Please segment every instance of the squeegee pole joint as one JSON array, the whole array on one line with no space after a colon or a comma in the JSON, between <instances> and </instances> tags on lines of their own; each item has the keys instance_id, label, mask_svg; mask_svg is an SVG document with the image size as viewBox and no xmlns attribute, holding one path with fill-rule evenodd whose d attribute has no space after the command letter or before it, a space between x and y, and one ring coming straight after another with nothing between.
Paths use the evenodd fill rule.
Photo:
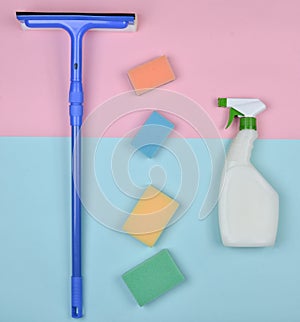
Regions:
<instances>
[{"instance_id":1,"label":"squeegee pole joint","mask_svg":"<svg viewBox=\"0 0 300 322\"><path fill-rule=\"evenodd\" d=\"M85 32L82 28L77 30L75 29L71 29L67 30L70 35L71 41L71 81L69 94L70 110L70 126L81 126L82 122L83 110L83 99L84 101L82 82L82 38Z\"/></svg>"}]
</instances>

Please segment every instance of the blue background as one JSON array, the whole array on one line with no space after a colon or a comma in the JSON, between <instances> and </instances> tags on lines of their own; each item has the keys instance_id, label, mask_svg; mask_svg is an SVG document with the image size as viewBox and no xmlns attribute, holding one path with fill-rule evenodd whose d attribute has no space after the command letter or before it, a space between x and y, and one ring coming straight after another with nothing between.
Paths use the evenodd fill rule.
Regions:
<instances>
[{"instance_id":1,"label":"blue background","mask_svg":"<svg viewBox=\"0 0 300 322\"><path fill-rule=\"evenodd\" d=\"M87 214L83 213L83 263L85 316L82 321L128 322L147 321L232 322L267 322L300 322L300 223L299 190L300 140L258 140L255 146L253 161L257 167L277 190L280 196L280 218L277 242L274 248L248 249L223 248L220 239L216 207L206 220L198 221L198 208L193 205L185 216L165 231L153 249L149 248L130 237L106 228ZM0 275L0 321L11 322L36 322L71 321L70 312L70 197L69 138L0 138L1 158L0 178L1 186L0 219L0 252L1 256ZM164 248L168 248L187 279L184 283L150 304L139 308L120 277L124 272ZM116 143L116 139L104 139L109 152ZM210 168L209 160L204 157L202 167ZM198 159L201 160L202 149L194 149ZM192 146L197 141L189 140ZM145 169L141 168L141 177Z\"/></svg>"}]
</instances>

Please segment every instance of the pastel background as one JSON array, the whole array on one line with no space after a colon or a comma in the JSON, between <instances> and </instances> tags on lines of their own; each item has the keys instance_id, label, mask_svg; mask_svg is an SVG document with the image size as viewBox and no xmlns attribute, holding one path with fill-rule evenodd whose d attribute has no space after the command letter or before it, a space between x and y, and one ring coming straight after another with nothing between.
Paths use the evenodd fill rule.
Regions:
<instances>
[{"instance_id":1,"label":"pastel background","mask_svg":"<svg viewBox=\"0 0 300 322\"><path fill-rule=\"evenodd\" d=\"M256 249L237 249L222 247L218 226L217 209L204 221L197 220L199 209L195 203L182 219L167 229L153 248L149 248L129 236L106 228L84 212L83 217L83 266L85 315L82 321L91 322L103 321L110 322L164 322L168 321L209 322L300 322L300 288L299 189L300 173L296 170L300 162L300 144L298 140L288 141L262 140L256 143L255 164L277 190L280 196L280 217L278 237L275 247ZM70 314L70 212L69 193L70 186L69 147L70 140L66 138L0 138L0 146L2 155L0 173L2 184L0 210L1 219L0 232L0 249L1 255L0 276L1 322L35 322L72 321ZM121 275L131 268L164 248L168 248L187 279L184 283L150 304L141 308L137 305L122 280ZM97 162L97 172L102 173L102 182L109 181L109 175L102 171L108 166L111 153L118 140L108 137L102 150L106 154L101 164ZM210 169L209 159L201 157L205 152L203 148L195 151L204 168ZM147 177L145 169L140 169L134 173L141 181ZM105 188L111 198L116 194L110 182ZM168 169L170 175L177 176L176 168L172 162ZM204 172L202 180L206 181L207 177ZM123 203L124 208L133 206ZM188 139L192 146L194 139Z\"/></svg>"},{"instance_id":2,"label":"pastel background","mask_svg":"<svg viewBox=\"0 0 300 322\"><path fill-rule=\"evenodd\" d=\"M0 60L1 64L0 83L0 252L0 322L37 322L70 321L70 277L71 273L70 244L70 149L68 105L70 43L67 34L62 31L23 31L15 18L15 10L37 11L136 12L139 18L139 29L137 33L88 32L84 42L84 65L85 113L87 117L107 100L131 89L126 73L132 67L163 54L167 55L177 77L175 81L162 87L186 96L193 100L204 110L217 129L226 148L237 131L237 125L225 131L227 112L216 107L216 100L218 96L260 97L269 107L258 119L260 139L255 144L253 162L280 195L280 217L277 241L275 247L260 249L235 249L222 247L218 226L217 208L203 221L198 220L199 210L203 203L211 169L210 155L195 131L178 117L170 117L180 135L185 137L199 163L200 172L199 189L196 198L184 217L166 230L154 248L150 249L130 237L106 228L83 211L83 235L84 321L127 322L153 321L224 322L300 322L300 247L299 184L300 144L298 95L300 87L299 0L207 0L165 1L116 0L104 1L54 0L50 1L22 0L9 0L0 2ZM186 277L186 282L156 301L142 308L137 306L121 279L124 272L164 248L168 248ZM119 139L142 124L149 112L144 110L117 120L107 131L97 155L95 173L112 203L130 210L135 201L122 198L111 177L110 164ZM140 163L141 157L136 157L127 169L134 182L145 188L149 183L148 172L155 166L167 167L168 179L166 189L172 192L178 182L178 165L167 160L162 152L157 158ZM112 115L103 115L104 121ZM102 113L110 113L104 107Z\"/></svg>"},{"instance_id":3,"label":"pastel background","mask_svg":"<svg viewBox=\"0 0 300 322\"><path fill-rule=\"evenodd\" d=\"M262 114L259 120L261 138L299 139L298 120L299 107L297 105L300 80L299 0L253 0L249 1L231 0L142 1L138 0L113 0L107 1L91 0L87 1L67 0L38 1L34 0L1 1L0 10L1 62L0 95L1 114L0 125L0 134L16 136L69 136L68 119L69 53L70 44L67 34L63 31L35 31L23 32L15 18L15 10L39 11L86 11L137 12L139 17L139 32L133 34L98 32L91 32L86 35L84 42L84 69L85 115L115 95L131 89L126 73L132 67L163 54L167 55L177 77L176 81L164 87L179 92L195 100L212 116L218 128L223 129L226 123L227 113L216 108L216 99L220 96L259 97L267 104L268 110ZM133 118L112 129L106 136L120 136L137 121ZM183 127L177 126L186 137L196 136L189 128ZM220 132L223 137L232 137L235 129Z\"/></svg>"}]
</instances>

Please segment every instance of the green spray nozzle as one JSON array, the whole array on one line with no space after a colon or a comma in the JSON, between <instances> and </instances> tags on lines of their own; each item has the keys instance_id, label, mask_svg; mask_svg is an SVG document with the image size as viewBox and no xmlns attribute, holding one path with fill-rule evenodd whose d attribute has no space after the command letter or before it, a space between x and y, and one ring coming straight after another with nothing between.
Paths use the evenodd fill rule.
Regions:
<instances>
[{"instance_id":1,"label":"green spray nozzle","mask_svg":"<svg viewBox=\"0 0 300 322\"><path fill-rule=\"evenodd\" d=\"M228 122L226 126L226 129L231 125L235 117L240 116L244 116L244 114L243 114L237 110L231 107L230 108L229 113L229 117ZM218 107L223 107L227 108L227 98L218 98Z\"/></svg>"},{"instance_id":2,"label":"green spray nozzle","mask_svg":"<svg viewBox=\"0 0 300 322\"><path fill-rule=\"evenodd\" d=\"M226 129L232 124L232 123L235 117L242 116L244 116L244 114L240 113L240 112L233 108L230 108L229 115L228 124L227 122Z\"/></svg>"},{"instance_id":3,"label":"green spray nozzle","mask_svg":"<svg viewBox=\"0 0 300 322\"><path fill-rule=\"evenodd\" d=\"M218 107L227 107L227 98L218 98Z\"/></svg>"},{"instance_id":4,"label":"green spray nozzle","mask_svg":"<svg viewBox=\"0 0 300 322\"><path fill-rule=\"evenodd\" d=\"M231 125L235 117L239 117L243 120L240 124L240 129L252 129L256 130L256 121L255 116L267 108L262 101L258 99L236 98L218 98L218 106L221 107L229 108L229 117L226 129Z\"/></svg>"}]
</instances>

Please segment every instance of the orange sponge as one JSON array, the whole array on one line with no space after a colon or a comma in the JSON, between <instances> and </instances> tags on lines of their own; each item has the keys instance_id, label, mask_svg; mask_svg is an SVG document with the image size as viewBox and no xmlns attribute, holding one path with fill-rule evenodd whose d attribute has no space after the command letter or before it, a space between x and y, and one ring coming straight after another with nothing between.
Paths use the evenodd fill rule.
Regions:
<instances>
[{"instance_id":1,"label":"orange sponge","mask_svg":"<svg viewBox=\"0 0 300 322\"><path fill-rule=\"evenodd\" d=\"M178 202L174 200L154 187L150 185L144 192L125 223L123 229L135 238L147 245L151 247L154 245L160 236L163 230L179 206Z\"/></svg>"},{"instance_id":2,"label":"orange sponge","mask_svg":"<svg viewBox=\"0 0 300 322\"><path fill-rule=\"evenodd\" d=\"M137 95L142 94L152 89L167 83L176 79L172 69L166 56L162 56L147 62L132 69L128 72L128 75L132 85L134 88Z\"/></svg>"}]
</instances>

